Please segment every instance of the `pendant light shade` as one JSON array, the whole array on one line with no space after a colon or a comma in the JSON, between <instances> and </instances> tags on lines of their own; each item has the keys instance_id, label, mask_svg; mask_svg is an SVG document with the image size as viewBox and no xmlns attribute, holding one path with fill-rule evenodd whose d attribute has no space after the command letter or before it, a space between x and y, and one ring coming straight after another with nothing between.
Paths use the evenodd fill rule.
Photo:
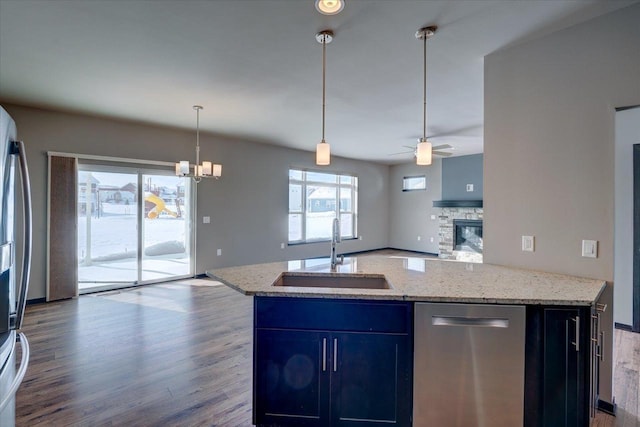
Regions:
<instances>
[{"instance_id":1,"label":"pendant light shade","mask_svg":"<svg viewBox=\"0 0 640 427\"><path fill-rule=\"evenodd\" d=\"M193 106L193 108L196 112L197 118L196 125L196 163L192 166L189 161L179 161L175 166L175 172L176 176L189 177L193 178L196 183L200 182L202 178L210 178L212 177L217 179L221 177L222 165L213 163L209 161L204 161L200 165L199 123L199 114L203 107L198 105ZM193 169L193 173L191 173L192 167Z\"/></svg>"},{"instance_id":2,"label":"pendant light shade","mask_svg":"<svg viewBox=\"0 0 640 427\"><path fill-rule=\"evenodd\" d=\"M330 145L325 140L325 116L326 104L325 100L326 96L326 45L332 41L333 37L333 32L330 30L324 30L316 34L316 40L322 44L323 51L322 70L322 137L321 141L316 148L316 165L323 166L330 165Z\"/></svg>"},{"instance_id":3,"label":"pendant light shade","mask_svg":"<svg viewBox=\"0 0 640 427\"><path fill-rule=\"evenodd\" d=\"M321 143L317 144L316 151L316 165L325 166L330 164L330 145L323 140Z\"/></svg>"},{"instance_id":4,"label":"pendant light shade","mask_svg":"<svg viewBox=\"0 0 640 427\"><path fill-rule=\"evenodd\" d=\"M432 164L432 144L426 141L426 139L421 138L420 142L417 144L416 155L416 161L417 165L428 166Z\"/></svg>"},{"instance_id":5,"label":"pendant light shade","mask_svg":"<svg viewBox=\"0 0 640 427\"><path fill-rule=\"evenodd\" d=\"M423 41L423 124L423 136L418 143L416 149L416 165L427 166L432 164L432 144L427 141L427 105L426 101L427 87L427 73L426 50L426 45L427 39L433 36L437 30L437 26L430 26L419 29L415 34L416 38Z\"/></svg>"}]
</instances>

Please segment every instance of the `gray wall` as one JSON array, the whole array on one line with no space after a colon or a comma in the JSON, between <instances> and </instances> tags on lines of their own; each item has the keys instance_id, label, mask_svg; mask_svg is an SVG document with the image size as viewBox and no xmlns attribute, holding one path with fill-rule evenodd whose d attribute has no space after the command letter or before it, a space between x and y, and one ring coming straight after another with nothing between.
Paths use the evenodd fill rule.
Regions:
<instances>
[{"instance_id":1,"label":"gray wall","mask_svg":"<svg viewBox=\"0 0 640 427\"><path fill-rule=\"evenodd\" d=\"M640 70L640 4L621 10L519 46L513 47L485 56L484 199L485 262L603 279L611 283L613 279L614 193L614 127L615 107L640 104L640 86L638 78ZM608 345L601 378L601 397L611 402L611 345ZM581 257L581 239L599 240L599 256L595 259ZM522 234L536 236L534 253L520 251ZM607 336L612 337L611 304L605 319ZM605 297L611 301L613 292L609 286Z\"/></svg>"},{"instance_id":2,"label":"gray wall","mask_svg":"<svg viewBox=\"0 0 640 427\"><path fill-rule=\"evenodd\" d=\"M633 144L640 144L640 107L617 112L615 119L615 228L614 251L614 321L631 326L633 322L633 249L633 200L634 196L633 181Z\"/></svg>"},{"instance_id":3,"label":"gray wall","mask_svg":"<svg viewBox=\"0 0 640 427\"><path fill-rule=\"evenodd\" d=\"M448 158L442 159L442 200L483 200L483 154L477 154L457 157ZM466 189L468 184L473 184L473 191L469 192Z\"/></svg>"},{"instance_id":4,"label":"gray wall","mask_svg":"<svg viewBox=\"0 0 640 427\"><path fill-rule=\"evenodd\" d=\"M223 176L220 180L203 181L198 188L198 222L197 274L216 267L329 255L329 243L323 243L280 247L281 242L287 242L288 186L288 170L289 166L314 167L314 153L237 140L201 133L201 157L223 163ZM32 271L28 299L45 297L47 151L55 151L174 162L182 158L195 156L195 130L183 130L38 109L2 103L16 122L19 138L26 142L32 185L34 235ZM323 170L355 173L359 178L359 222L358 231L363 240L345 241L339 245L339 252L351 252L388 247L389 202L388 185L389 168L386 166L332 157L332 165ZM202 224L203 215L211 216L211 224ZM214 256L217 248L222 248L222 257Z\"/></svg>"},{"instance_id":5,"label":"gray wall","mask_svg":"<svg viewBox=\"0 0 640 427\"><path fill-rule=\"evenodd\" d=\"M392 208L390 212L389 235L389 247L438 254L438 221L439 209L431 207L434 200L440 200L442 183L441 178L442 161L436 158L431 166L418 166L414 164L395 165L390 168L389 181L389 197ZM402 192L402 186L403 176L426 175L427 187L426 191L414 191ZM417 241L420 235L421 240Z\"/></svg>"}]
</instances>

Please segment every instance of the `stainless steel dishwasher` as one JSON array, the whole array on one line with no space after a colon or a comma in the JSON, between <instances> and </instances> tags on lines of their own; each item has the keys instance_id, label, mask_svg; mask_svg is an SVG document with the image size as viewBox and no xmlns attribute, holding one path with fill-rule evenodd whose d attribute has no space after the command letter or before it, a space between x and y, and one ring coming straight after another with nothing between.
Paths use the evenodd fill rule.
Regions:
<instances>
[{"instance_id":1,"label":"stainless steel dishwasher","mask_svg":"<svg viewBox=\"0 0 640 427\"><path fill-rule=\"evenodd\" d=\"M522 426L524 421L525 306L462 304L416 303L415 307L414 370L414 426L465 427L481 427Z\"/></svg>"}]
</instances>

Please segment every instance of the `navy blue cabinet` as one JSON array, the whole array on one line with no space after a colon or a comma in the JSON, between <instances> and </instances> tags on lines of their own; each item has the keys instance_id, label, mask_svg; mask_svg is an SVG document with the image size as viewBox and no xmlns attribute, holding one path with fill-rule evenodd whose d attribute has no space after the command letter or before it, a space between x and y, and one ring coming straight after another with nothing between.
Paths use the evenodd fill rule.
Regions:
<instances>
[{"instance_id":1,"label":"navy blue cabinet","mask_svg":"<svg viewBox=\"0 0 640 427\"><path fill-rule=\"evenodd\" d=\"M342 333L333 335L332 344L336 362L331 371L331 401L332 425L341 426L367 426L410 425L412 394L411 386L412 358L406 336L399 335L368 333Z\"/></svg>"},{"instance_id":2,"label":"navy blue cabinet","mask_svg":"<svg viewBox=\"0 0 640 427\"><path fill-rule=\"evenodd\" d=\"M396 425L407 426L411 424L412 380L412 323L413 312L411 303L295 298L255 297L254 371L254 424L261 426L381 426Z\"/></svg>"},{"instance_id":3,"label":"navy blue cabinet","mask_svg":"<svg viewBox=\"0 0 640 427\"><path fill-rule=\"evenodd\" d=\"M329 400L326 394L329 384L327 375L322 375L322 343L326 343L327 338L321 338L318 332L283 330L257 330L255 334L255 347L258 352L255 356L254 387L254 416L260 415L256 421L270 425L278 425L284 420L291 425L323 426L328 424L328 416Z\"/></svg>"},{"instance_id":4,"label":"navy blue cabinet","mask_svg":"<svg viewBox=\"0 0 640 427\"><path fill-rule=\"evenodd\" d=\"M526 368L525 427L555 426L560 427L580 427L589 425L590 380L590 357L591 353L590 336L591 315L588 307L529 307L527 323L527 353Z\"/></svg>"}]
</instances>

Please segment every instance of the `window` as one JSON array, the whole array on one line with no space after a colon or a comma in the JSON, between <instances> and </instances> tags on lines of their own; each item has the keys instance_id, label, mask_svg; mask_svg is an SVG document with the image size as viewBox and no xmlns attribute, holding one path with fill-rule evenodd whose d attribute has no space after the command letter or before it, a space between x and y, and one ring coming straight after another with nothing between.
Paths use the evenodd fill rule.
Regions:
<instances>
[{"instance_id":1,"label":"window","mask_svg":"<svg viewBox=\"0 0 640 427\"><path fill-rule=\"evenodd\" d=\"M426 178L423 174L422 176L408 176L403 178L403 186L402 191L426 190Z\"/></svg>"},{"instance_id":2,"label":"window","mask_svg":"<svg viewBox=\"0 0 640 427\"><path fill-rule=\"evenodd\" d=\"M297 169L289 169L289 215L288 219L289 235L289 243L300 243L314 241L331 240L333 218L339 217L341 225L341 238L355 238L357 234L357 191L358 181L357 177L350 175L342 175Z\"/></svg>"}]
</instances>

